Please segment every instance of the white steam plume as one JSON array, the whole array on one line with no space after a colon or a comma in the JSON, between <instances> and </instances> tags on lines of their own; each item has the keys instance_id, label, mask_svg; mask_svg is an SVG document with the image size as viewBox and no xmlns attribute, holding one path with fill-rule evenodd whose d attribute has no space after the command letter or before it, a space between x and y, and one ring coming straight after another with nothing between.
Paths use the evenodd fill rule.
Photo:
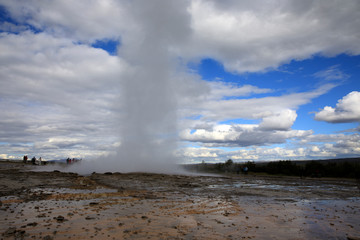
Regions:
<instances>
[{"instance_id":1,"label":"white steam plume","mask_svg":"<svg viewBox=\"0 0 360 240\"><path fill-rule=\"evenodd\" d=\"M175 48L186 40L183 36L187 36L190 29L189 16L187 16L185 2L177 1L159 0L157 1L133 1L129 9L133 18L129 20L134 27L131 31L124 35L122 39L122 44L119 50L119 57L123 58L132 67L132 71L125 79L121 79L122 85L121 103L122 109L120 127L121 144L115 156L111 156L95 161L90 164L82 164L82 171L88 172L95 171L99 172L110 171L128 172L135 171L160 172L175 172L176 160L174 154L176 147L176 125L177 95L175 86L176 60L171 53Z\"/></svg>"}]
</instances>

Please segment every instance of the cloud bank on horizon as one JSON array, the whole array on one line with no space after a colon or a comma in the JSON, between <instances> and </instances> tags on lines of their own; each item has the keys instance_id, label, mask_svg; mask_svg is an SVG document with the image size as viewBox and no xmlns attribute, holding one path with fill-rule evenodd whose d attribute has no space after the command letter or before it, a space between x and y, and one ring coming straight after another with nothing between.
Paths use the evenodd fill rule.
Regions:
<instances>
[{"instance_id":1,"label":"cloud bank on horizon","mask_svg":"<svg viewBox=\"0 0 360 240\"><path fill-rule=\"evenodd\" d=\"M360 2L356 0L342 1L337 0L299 1L224 1L202 0L174 1L163 0L149 1L52 1L18 0L12 1L0 0L0 158L18 158L25 154L40 156L46 159L73 157L95 159L103 157L135 147L122 157L160 157L163 150L167 159L174 155L183 162L218 162L230 158L235 161L293 159L312 159L360 156L360 44ZM152 144L148 145L137 144L139 139ZM149 148L144 153L136 148Z\"/></svg>"}]
</instances>

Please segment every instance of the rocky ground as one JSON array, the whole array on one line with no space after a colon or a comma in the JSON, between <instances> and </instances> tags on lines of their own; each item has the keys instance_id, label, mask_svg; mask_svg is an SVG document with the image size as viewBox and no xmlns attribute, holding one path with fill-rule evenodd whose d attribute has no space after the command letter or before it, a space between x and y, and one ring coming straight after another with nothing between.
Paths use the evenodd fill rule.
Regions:
<instances>
[{"instance_id":1,"label":"rocky ground","mask_svg":"<svg viewBox=\"0 0 360 240\"><path fill-rule=\"evenodd\" d=\"M0 162L0 239L184 239L360 239L360 192L355 180L343 179L302 179L294 177L281 177L248 175L216 176L176 175L140 173L118 173L92 174L87 176L57 171L44 171L43 166L34 166L11 162Z\"/></svg>"}]
</instances>

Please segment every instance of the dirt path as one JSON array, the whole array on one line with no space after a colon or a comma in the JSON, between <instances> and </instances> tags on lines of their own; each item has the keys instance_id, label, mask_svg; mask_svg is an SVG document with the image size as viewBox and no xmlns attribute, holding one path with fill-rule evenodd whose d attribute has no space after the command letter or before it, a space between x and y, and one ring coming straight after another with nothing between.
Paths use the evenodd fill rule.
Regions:
<instances>
[{"instance_id":1,"label":"dirt path","mask_svg":"<svg viewBox=\"0 0 360 240\"><path fill-rule=\"evenodd\" d=\"M95 174L88 176L81 176L74 173L54 172L35 172L32 166L9 163L0 163L0 229L1 239L217 239L360 239L360 194L355 181L349 180L334 180L247 176L236 176L228 177L177 175L136 173L125 174L117 173Z\"/></svg>"}]
</instances>

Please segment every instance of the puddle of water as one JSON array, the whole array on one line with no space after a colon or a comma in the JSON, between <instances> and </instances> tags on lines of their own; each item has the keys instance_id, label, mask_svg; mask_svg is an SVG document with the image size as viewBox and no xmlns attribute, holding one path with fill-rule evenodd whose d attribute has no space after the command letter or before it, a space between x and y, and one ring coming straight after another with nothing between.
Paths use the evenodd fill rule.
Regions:
<instances>
[{"instance_id":1,"label":"puddle of water","mask_svg":"<svg viewBox=\"0 0 360 240\"><path fill-rule=\"evenodd\" d=\"M227 190L234 189L256 189L273 190L294 193L312 193L315 191L318 193L332 193L339 192L352 194L350 193L358 192L357 186L346 184L336 184L325 182L313 182L309 181L303 182L297 180L293 182L286 182L283 184L278 184L271 181L263 180L255 180L245 179L247 180L235 181L232 183L224 183L212 184L207 186L208 189L229 189Z\"/></svg>"}]
</instances>

